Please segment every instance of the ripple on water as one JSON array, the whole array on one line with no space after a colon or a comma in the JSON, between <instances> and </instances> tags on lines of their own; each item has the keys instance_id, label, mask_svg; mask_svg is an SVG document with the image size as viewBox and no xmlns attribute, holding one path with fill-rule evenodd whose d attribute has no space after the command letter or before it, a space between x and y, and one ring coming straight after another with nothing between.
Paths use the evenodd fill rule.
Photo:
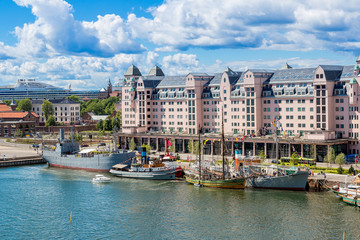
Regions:
<instances>
[{"instance_id":1,"label":"ripple on water","mask_svg":"<svg viewBox=\"0 0 360 240\"><path fill-rule=\"evenodd\" d=\"M50 168L39 166L0 169L0 239L7 239L341 239L344 230L348 239L359 239L360 230L353 224L359 221L360 211L344 204L331 193L293 192L261 190L228 190L204 188L196 188L183 182L149 181L117 178L110 175L112 183L100 185L90 182L96 173ZM70 224L70 212L73 212L72 224Z\"/></svg>"}]
</instances>

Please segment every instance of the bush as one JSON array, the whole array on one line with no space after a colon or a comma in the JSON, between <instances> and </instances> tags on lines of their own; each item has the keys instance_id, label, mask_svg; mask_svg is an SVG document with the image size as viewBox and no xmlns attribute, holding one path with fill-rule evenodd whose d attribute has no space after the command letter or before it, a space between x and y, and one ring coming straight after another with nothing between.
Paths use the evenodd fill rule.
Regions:
<instances>
[{"instance_id":1,"label":"bush","mask_svg":"<svg viewBox=\"0 0 360 240\"><path fill-rule=\"evenodd\" d=\"M338 169L337 170L338 175L339 174L343 174L344 170L340 165Z\"/></svg>"},{"instance_id":2,"label":"bush","mask_svg":"<svg viewBox=\"0 0 360 240\"><path fill-rule=\"evenodd\" d=\"M353 174L354 173L354 169L352 165L351 164L348 170L349 174Z\"/></svg>"}]
</instances>

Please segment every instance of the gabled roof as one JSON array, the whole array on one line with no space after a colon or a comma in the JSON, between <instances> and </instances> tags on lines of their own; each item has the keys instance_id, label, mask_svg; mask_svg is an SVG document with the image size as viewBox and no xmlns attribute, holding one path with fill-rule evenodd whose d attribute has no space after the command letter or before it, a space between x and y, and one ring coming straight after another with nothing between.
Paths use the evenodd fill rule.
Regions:
<instances>
[{"instance_id":1,"label":"gabled roof","mask_svg":"<svg viewBox=\"0 0 360 240\"><path fill-rule=\"evenodd\" d=\"M343 66L331 65L319 65L324 71L325 76L326 80L334 80L332 81L339 79L343 70Z\"/></svg>"},{"instance_id":2,"label":"gabled roof","mask_svg":"<svg viewBox=\"0 0 360 240\"><path fill-rule=\"evenodd\" d=\"M11 111L9 112L0 112L0 119L22 119L28 115L28 112L21 112Z\"/></svg>"},{"instance_id":3,"label":"gabled roof","mask_svg":"<svg viewBox=\"0 0 360 240\"><path fill-rule=\"evenodd\" d=\"M127 76L141 76L141 72L140 71L136 66L132 65L127 69L127 70L124 75Z\"/></svg>"},{"instance_id":4,"label":"gabled roof","mask_svg":"<svg viewBox=\"0 0 360 240\"><path fill-rule=\"evenodd\" d=\"M0 111L12 111L11 108L4 103L0 103Z\"/></svg>"},{"instance_id":5,"label":"gabled roof","mask_svg":"<svg viewBox=\"0 0 360 240\"><path fill-rule=\"evenodd\" d=\"M157 66L154 66L150 71L148 75L151 76L165 76L162 70L162 69Z\"/></svg>"}]
</instances>

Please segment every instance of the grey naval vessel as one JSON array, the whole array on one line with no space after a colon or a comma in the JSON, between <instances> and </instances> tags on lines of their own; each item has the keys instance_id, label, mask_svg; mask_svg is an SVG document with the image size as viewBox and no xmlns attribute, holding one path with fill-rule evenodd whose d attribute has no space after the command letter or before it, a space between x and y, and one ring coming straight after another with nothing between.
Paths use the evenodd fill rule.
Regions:
<instances>
[{"instance_id":1,"label":"grey naval vessel","mask_svg":"<svg viewBox=\"0 0 360 240\"><path fill-rule=\"evenodd\" d=\"M120 164L131 164L131 159L135 157L135 152L128 151L115 149L116 150L106 153L96 154L95 149L85 149L79 152L79 143L73 140L64 139L64 132L61 128L59 141L56 146L50 147L44 147L43 151L42 156L47 162L50 166L64 168L83 170L92 171L105 172L109 172L113 165ZM115 142L115 146L117 146L116 141Z\"/></svg>"}]
</instances>

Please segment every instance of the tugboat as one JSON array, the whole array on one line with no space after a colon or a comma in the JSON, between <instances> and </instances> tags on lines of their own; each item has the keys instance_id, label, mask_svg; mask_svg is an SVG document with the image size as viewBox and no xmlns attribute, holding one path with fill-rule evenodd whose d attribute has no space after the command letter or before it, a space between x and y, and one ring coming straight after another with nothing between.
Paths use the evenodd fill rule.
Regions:
<instances>
[{"instance_id":1,"label":"tugboat","mask_svg":"<svg viewBox=\"0 0 360 240\"><path fill-rule=\"evenodd\" d=\"M149 161L146 156L146 148L142 146L142 163L136 163L135 161L129 166L125 164L120 164L114 165L110 171L110 173L114 174L115 176L129 178L143 179L160 180L171 180L175 179L175 169L171 167L167 167L164 163L159 160Z\"/></svg>"},{"instance_id":2,"label":"tugboat","mask_svg":"<svg viewBox=\"0 0 360 240\"><path fill-rule=\"evenodd\" d=\"M97 154L95 149L86 149L82 151L79 151L79 143L74 141L72 133L71 141L64 138L64 130L60 128L60 137L58 142L55 147L44 147L43 151L42 156L47 162L49 166L72 169L92 171L101 172L109 172L109 171L113 165L127 162L135 156L135 152L126 151L126 150L119 151L116 147L113 151L109 151L108 153L103 153ZM115 145L117 147L116 139L116 130L114 131L115 139Z\"/></svg>"}]
</instances>

